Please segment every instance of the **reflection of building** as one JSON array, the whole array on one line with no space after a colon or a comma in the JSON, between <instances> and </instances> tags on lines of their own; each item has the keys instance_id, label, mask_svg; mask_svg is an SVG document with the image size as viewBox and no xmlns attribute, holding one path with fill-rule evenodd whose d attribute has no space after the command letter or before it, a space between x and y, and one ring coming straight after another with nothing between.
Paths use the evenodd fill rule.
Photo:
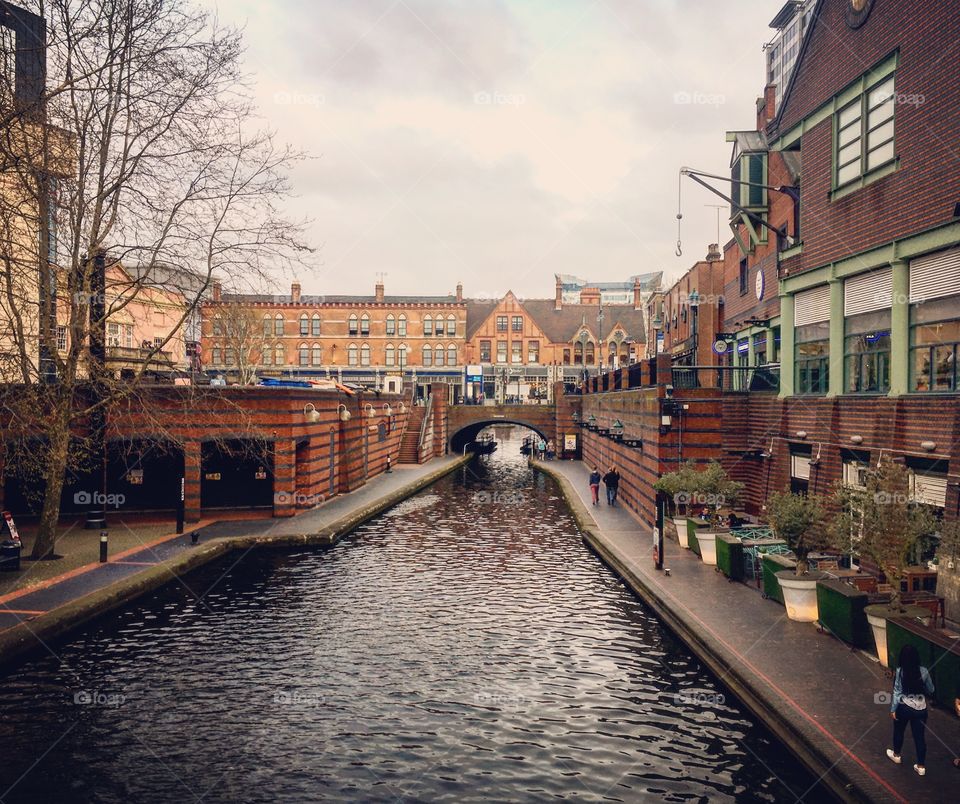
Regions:
<instances>
[{"instance_id":1,"label":"reflection of building","mask_svg":"<svg viewBox=\"0 0 960 804\"><path fill-rule=\"evenodd\" d=\"M640 284L641 302L645 304L651 293L660 288L663 272L653 272L629 277L627 281L615 282L595 282L587 281L571 275L556 275L556 279L561 288L563 303L568 304L593 303L596 292L600 293L600 303L607 304L625 305L634 303L634 290L636 283Z\"/></svg>"},{"instance_id":2,"label":"reflection of building","mask_svg":"<svg viewBox=\"0 0 960 804\"><path fill-rule=\"evenodd\" d=\"M202 306L202 359L205 369L236 374L241 360L249 360L259 375L334 376L377 385L388 375L416 377L419 383L441 378L458 384L462 381L467 310L460 285L455 296L386 296L383 283L377 282L374 296L340 295L315 296L302 294L299 283L292 283L290 294L228 294L215 287L212 299Z\"/></svg>"}]
</instances>

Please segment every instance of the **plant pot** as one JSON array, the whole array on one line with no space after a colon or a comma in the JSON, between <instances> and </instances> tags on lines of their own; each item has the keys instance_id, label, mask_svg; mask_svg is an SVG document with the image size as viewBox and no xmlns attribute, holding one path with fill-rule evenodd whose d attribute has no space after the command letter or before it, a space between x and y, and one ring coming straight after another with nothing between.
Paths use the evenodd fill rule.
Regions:
<instances>
[{"instance_id":1,"label":"plant pot","mask_svg":"<svg viewBox=\"0 0 960 804\"><path fill-rule=\"evenodd\" d=\"M814 622L818 620L817 582L828 577L824 572L808 572L798 577L794 571L785 570L776 573L787 613L789 619L799 622Z\"/></svg>"},{"instance_id":2,"label":"plant pot","mask_svg":"<svg viewBox=\"0 0 960 804\"><path fill-rule=\"evenodd\" d=\"M690 549L689 544L687 530L687 521L686 517L674 517L673 522L676 529L678 542L681 547L685 549Z\"/></svg>"},{"instance_id":3,"label":"plant pot","mask_svg":"<svg viewBox=\"0 0 960 804\"><path fill-rule=\"evenodd\" d=\"M886 604L876 604L865 607L865 613L872 630L878 658L883 667L889 668L889 662L887 638L887 620L894 617L918 618L928 624L930 619L930 614L929 610L919 606L904 605L899 609L895 609Z\"/></svg>"},{"instance_id":4,"label":"plant pot","mask_svg":"<svg viewBox=\"0 0 960 804\"><path fill-rule=\"evenodd\" d=\"M716 566L717 564L716 540L719 532L706 529L697 531L697 538L699 543L701 560L707 565Z\"/></svg>"}]
</instances>

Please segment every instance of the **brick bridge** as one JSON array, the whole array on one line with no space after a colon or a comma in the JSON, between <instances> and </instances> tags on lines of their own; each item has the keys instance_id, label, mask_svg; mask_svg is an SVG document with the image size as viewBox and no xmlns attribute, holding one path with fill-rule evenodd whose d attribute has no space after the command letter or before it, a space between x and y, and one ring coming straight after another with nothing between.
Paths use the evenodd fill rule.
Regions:
<instances>
[{"instance_id":1,"label":"brick bridge","mask_svg":"<svg viewBox=\"0 0 960 804\"><path fill-rule=\"evenodd\" d=\"M451 452L461 452L465 444L475 439L481 430L487 426L499 424L515 424L529 428L545 439L556 439L556 408L553 404L529 405L461 405L448 407L447 425Z\"/></svg>"}]
</instances>

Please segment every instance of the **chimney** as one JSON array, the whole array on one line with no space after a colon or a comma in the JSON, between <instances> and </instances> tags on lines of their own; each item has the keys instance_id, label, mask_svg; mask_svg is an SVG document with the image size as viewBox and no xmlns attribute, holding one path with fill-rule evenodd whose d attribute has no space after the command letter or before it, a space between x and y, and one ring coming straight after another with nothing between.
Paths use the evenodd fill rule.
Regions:
<instances>
[{"instance_id":1,"label":"chimney","mask_svg":"<svg viewBox=\"0 0 960 804\"><path fill-rule=\"evenodd\" d=\"M463 299L463 288L462 283L458 282L456 289L456 299L457 303L462 303Z\"/></svg>"},{"instance_id":2,"label":"chimney","mask_svg":"<svg viewBox=\"0 0 960 804\"><path fill-rule=\"evenodd\" d=\"M555 275L556 282L555 301L555 310L562 310L562 284L561 279L559 275Z\"/></svg>"},{"instance_id":3,"label":"chimney","mask_svg":"<svg viewBox=\"0 0 960 804\"><path fill-rule=\"evenodd\" d=\"M299 282L294 282L291 286L291 302L297 305L300 301L301 295L301 286Z\"/></svg>"},{"instance_id":4,"label":"chimney","mask_svg":"<svg viewBox=\"0 0 960 804\"><path fill-rule=\"evenodd\" d=\"M708 247L708 251L706 261L710 263L721 261L723 257L718 244L710 244Z\"/></svg>"},{"instance_id":5,"label":"chimney","mask_svg":"<svg viewBox=\"0 0 960 804\"><path fill-rule=\"evenodd\" d=\"M633 302L635 310L640 310L642 306L641 295L641 286L639 277L636 277L634 281L633 290Z\"/></svg>"},{"instance_id":6,"label":"chimney","mask_svg":"<svg viewBox=\"0 0 960 804\"><path fill-rule=\"evenodd\" d=\"M221 283L217 280L215 280L212 285L212 300L215 302L220 302L222 297L222 290Z\"/></svg>"},{"instance_id":7,"label":"chimney","mask_svg":"<svg viewBox=\"0 0 960 804\"><path fill-rule=\"evenodd\" d=\"M769 124L776 115L777 93L778 88L776 84L769 84L765 86L763 96L757 99L756 104L757 118L756 127L758 132L764 132Z\"/></svg>"},{"instance_id":8,"label":"chimney","mask_svg":"<svg viewBox=\"0 0 960 804\"><path fill-rule=\"evenodd\" d=\"M384 285L382 279L376 283L375 288L375 299L377 303L383 303L385 298L385 290Z\"/></svg>"}]
</instances>

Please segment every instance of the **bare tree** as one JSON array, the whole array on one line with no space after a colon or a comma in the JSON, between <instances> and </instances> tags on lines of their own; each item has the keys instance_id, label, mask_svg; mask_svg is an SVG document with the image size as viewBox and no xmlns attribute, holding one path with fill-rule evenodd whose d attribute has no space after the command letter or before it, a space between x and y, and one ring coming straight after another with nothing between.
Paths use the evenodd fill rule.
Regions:
<instances>
[{"instance_id":1,"label":"bare tree","mask_svg":"<svg viewBox=\"0 0 960 804\"><path fill-rule=\"evenodd\" d=\"M262 358L264 349L267 345L267 336L264 331L262 320L254 308L239 301L229 301L217 304L211 322L211 335L210 342L213 349L218 350L227 371L235 375L237 383L241 385L251 385L256 379L258 366Z\"/></svg>"},{"instance_id":2,"label":"bare tree","mask_svg":"<svg viewBox=\"0 0 960 804\"><path fill-rule=\"evenodd\" d=\"M241 71L241 35L183 0L23 0L23 7L47 20L46 67L41 96L27 103L9 102L0 110L0 230L3 274L0 278L0 330L3 379L19 388L6 387L0 411L14 447L5 446L7 462L27 456L46 481L34 559L53 554L65 472L97 450L107 410L137 394L152 361L194 316L215 275L229 275L234 283L262 284L268 269L284 268L310 251L301 242L302 226L279 213L279 202L289 191L286 173L303 156L277 144L270 130L257 130L248 85ZM156 339L138 369L119 379L102 367L105 321L141 297L145 288L161 285L182 295L183 315ZM129 268L123 287L103 287L104 262L119 261Z\"/></svg>"}]
</instances>

